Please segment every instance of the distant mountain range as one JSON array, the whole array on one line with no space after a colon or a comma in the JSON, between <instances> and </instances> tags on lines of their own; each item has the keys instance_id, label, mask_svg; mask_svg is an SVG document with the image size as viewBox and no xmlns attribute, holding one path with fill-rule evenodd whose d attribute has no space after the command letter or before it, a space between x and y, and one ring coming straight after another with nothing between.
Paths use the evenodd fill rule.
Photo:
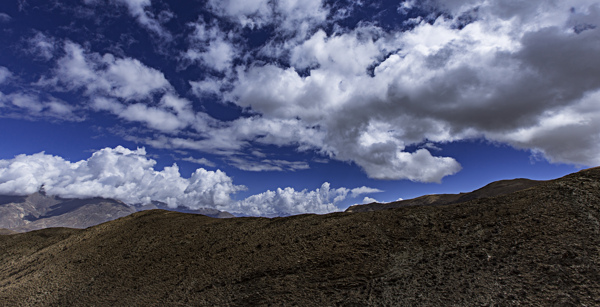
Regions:
<instances>
[{"instance_id":1,"label":"distant mountain range","mask_svg":"<svg viewBox=\"0 0 600 307\"><path fill-rule=\"evenodd\" d=\"M442 205L416 205L366 212L343 212L324 215L302 215L279 218L252 218L214 219L203 216L158 210L143 211L86 229L54 228L9 235L0 235L0 306L180 306L522 306L600 306L600 168L593 168L510 193L496 193L491 185L479 192L479 196L464 202ZM510 190L513 183L495 185L501 191Z\"/></svg>"},{"instance_id":2,"label":"distant mountain range","mask_svg":"<svg viewBox=\"0 0 600 307\"><path fill-rule=\"evenodd\" d=\"M105 198L70 199L47 195L43 190L27 196L14 196L0 195L0 228L17 232L21 232L53 227L85 228L126 216L139 211L157 209L176 210L168 208L165 203L155 202L141 206L130 206L118 200ZM201 214L212 217L225 218L234 217L229 213L213 209L202 209L196 210L178 209L183 212Z\"/></svg>"},{"instance_id":3,"label":"distant mountain range","mask_svg":"<svg viewBox=\"0 0 600 307\"><path fill-rule=\"evenodd\" d=\"M120 201L106 198L68 199L48 195L42 190L36 193L26 196L14 196L0 195L0 228L17 232L22 232L52 227L85 228L116 219L140 211L156 209L173 210L178 212L200 214L217 218L230 218L235 216L227 212L206 208L195 210L184 208L171 209L164 203L155 201L149 204L129 206ZM516 179L512 180L504 180L491 183L482 188L469 193L453 194L441 194L427 195L412 199L388 203L375 203L350 206L345 212L367 212L408 206L427 205L444 205L463 202L474 199L497 196L514 192L535 186L543 182L526 179Z\"/></svg>"}]
</instances>

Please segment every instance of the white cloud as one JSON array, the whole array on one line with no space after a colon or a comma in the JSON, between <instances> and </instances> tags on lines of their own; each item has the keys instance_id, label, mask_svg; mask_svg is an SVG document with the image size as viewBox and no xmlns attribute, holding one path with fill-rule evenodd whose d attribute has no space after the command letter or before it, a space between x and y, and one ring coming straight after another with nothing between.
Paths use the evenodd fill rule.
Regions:
<instances>
[{"instance_id":1,"label":"white cloud","mask_svg":"<svg viewBox=\"0 0 600 307\"><path fill-rule=\"evenodd\" d=\"M50 95L44 95L34 92L17 92L7 93L0 92L0 107L2 111L1 117L26 118L31 118L44 117L69 121L80 121L84 119L80 116L75 114L76 107L70 105L66 102ZM13 74L7 68L0 66L0 84L7 82L13 78Z\"/></svg>"},{"instance_id":2,"label":"white cloud","mask_svg":"<svg viewBox=\"0 0 600 307\"><path fill-rule=\"evenodd\" d=\"M149 107L141 103L137 103L122 108L116 115L129 121L135 121L144 123L149 127L160 131L169 132L174 132L186 126L186 123L181 121L176 115L161 109L153 107ZM118 109L109 110L111 111L118 110Z\"/></svg>"},{"instance_id":3,"label":"white cloud","mask_svg":"<svg viewBox=\"0 0 600 307\"><path fill-rule=\"evenodd\" d=\"M197 81L190 81L192 92L201 97L223 93L221 99L235 103L256 116L221 122L202 112L194 112L190 101L179 97L161 72L134 59L90 52L75 43L65 43L65 56L58 61L54 76L38 83L58 85L62 90L82 90L90 99L92 108L110 112L128 121L139 122L166 134L143 141L157 147L190 149L228 156L231 165L248 170L293 170L308 167L307 163L248 156L254 144L298 147L300 151L313 150L327 158L355 163L371 178L436 182L460 170L459 162L435 148L442 143L475 138L483 138L540 153L550 161L598 165L598 120L600 112L595 106L600 96L600 38L600 9L597 0L555 1L498 1L494 0L406 1L397 8L404 13L414 9L444 11L444 15L434 20L425 18L411 20L408 30L386 30L373 24L361 23L353 29L316 30L327 23L330 8L319 0L303 1L229 0L207 2L213 13L226 17L237 25L194 23L188 49L176 55L211 69ZM243 27L257 29L268 25L276 30L264 46L244 51ZM151 1L123 1L133 17L152 26ZM35 100L18 100L14 106L34 112L51 106ZM7 93L2 93L3 104L7 104ZM62 104L53 107L59 114ZM573 135L586 135L580 138L567 137Z\"/></svg>"},{"instance_id":4,"label":"white cloud","mask_svg":"<svg viewBox=\"0 0 600 307\"><path fill-rule=\"evenodd\" d=\"M7 67L0 66L0 84L2 84L9 80L12 76L12 74L9 69L5 68Z\"/></svg>"},{"instance_id":5,"label":"white cloud","mask_svg":"<svg viewBox=\"0 0 600 307\"><path fill-rule=\"evenodd\" d=\"M251 215L278 216L306 213L313 213L322 214L340 210L334 205L345 199L348 192L346 188L331 189L329 183L325 182L321 187L311 191L306 190L298 191L290 187L283 189L279 188L275 191L270 191L251 196L242 201L236 202L234 212L247 212Z\"/></svg>"},{"instance_id":6,"label":"white cloud","mask_svg":"<svg viewBox=\"0 0 600 307\"><path fill-rule=\"evenodd\" d=\"M33 93L18 93L4 94L0 93L0 107L5 107L3 116L14 117L46 117L69 121L80 121L84 119L74 113L76 108L57 98L50 96L45 98Z\"/></svg>"},{"instance_id":7,"label":"white cloud","mask_svg":"<svg viewBox=\"0 0 600 307\"><path fill-rule=\"evenodd\" d=\"M377 193L384 192L381 190L368 187L364 186L363 187L355 188L350 191L351 195L351 197L358 197L359 195L366 194Z\"/></svg>"},{"instance_id":8,"label":"white cloud","mask_svg":"<svg viewBox=\"0 0 600 307\"><path fill-rule=\"evenodd\" d=\"M65 45L66 55L58 60L54 75L50 78L42 78L37 84L54 86L61 90L84 89L84 93L91 98L91 108L100 111L108 111L128 121L145 123L148 127L165 132L176 132L188 126L204 127L201 123L208 116L196 115L192 108L190 101L179 97L172 93L173 89L162 73L155 69L146 66L136 59L128 58L116 58L111 54L100 55L96 53L86 52L81 46L68 41ZM162 94L159 104L155 106L147 105L148 100L152 104L154 94ZM134 101L143 101L145 102L129 103Z\"/></svg>"},{"instance_id":9,"label":"white cloud","mask_svg":"<svg viewBox=\"0 0 600 307\"><path fill-rule=\"evenodd\" d=\"M215 167L216 165L216 164L205 158L201 158L199 159L191 157L187 157L182 159L184 161L186 161L201 165L205 165L211 167Z\"/></svg>"},{"instance_id":10,"label":"white cloud","mask_svg":"<svg viewBox=\"0 0 600 307\"><path fill-rule=\"evenodd\" d=\"M86 95L104 95L127 100L136 100L147 99L153 94L167 91L172 87L160 71L146 66L136 59L128 58L116 58L111 54L100 55L96 53L87 53L80 45L67 41L64 48L66 55L58 60L54 78L47 80L41 80L39 84L48 84L57 83L69 89L84 88Z\"/></svg>"},{"instance_id":11,"label":"white cloud","mask_svg":"<svg viewBox=\"0 0 600 307\"><path fill-rule=\"evenodd\" d=\"M12 20L12 18L8 14L0 12L0 22L8 22Z\"/></svg>"},{"instance_id":12,"label":"white cloud","mask_svg":"<svg viewBox=\"0 0 600 307\"><path fill-rule=\"evenodd\" d=\"M327 34L320 30L300 43L272 44L272 54L282 56L290 63L290 67L266 63L252 63L238 70L232 91L224 95L225 99L258 112L268 121L300 119L299 127L318 127L319 140L306 143L334 159L355 162L372 178L439 182L443 177L456 173L462 167L451 157L435 157L425 148L407 153L408 146L441 143L481 137L541 153L550 161L595 165L600 163L594 152L598 152L598 127L594 121L599 114L589 101L597 101L600 86L599 37L600 7L596 1L552 2L471 1L429 1L421 9L437 5L450 13L430 22L418 20L409 31L387 31L372 25L360 25L355 29ZM585 135L590 137L573 138L567 143L560 141L570 135ZM417 3L411 2L403 9L412 9Z\"/></svg>"},{"instance_id":13,"label":"white cloud","mask_svg":"<svg viewBox=\"0 0 600 307\"><path fill-rule=\"evenodd\" d=\"M191 88L192 93L197 96L201 98L206 95L221 95L221 89L225 83L222 79L216 78L209 78L211 77L198 81L189 81Z\"/></svg>"},{"instance_id":14,"label":"white cloud","mask_svg":"<svg viewBox=\"0 0 600 307\"><path fill-rule=\"evenodd\" d=\"M94 99L91 104L92 108L98 111L108 111L125 120L144 123L149 127L164 132L168 132L175 133L184 128L190 125L194 125L199 126L203 119L195 115L192 109L191 104L188 100L174 96L171 94L165 94L162 98L159 107L152 107L142 103L138 103L126 105L121 103L115 99L100 97Z\"/></svg>"},{"instance_id":15,"label":"white cloud","mask_svg":"<svg viewBox=\"0 0 600 307\"><path fill-rule=\"evenodd\" d=\"M297 150L326 149L323 139L324 135L317 128L306 126L300 121L295 119L283 120L274 120L261 117L246 117L227 122L220 122L206 117L196 123L206 123L204 127L195 127L199 134L188 138L162 136L152 139L143 139L129 138L129 140L144 143L157 148L175 148L196 150L213 154L225 155L231 158L237 155L243 155L245 151L251 149L252 143L267 144L281 146L297 146ZM196 116L206 116L206 113L197 113ZM232 160L232 162L248 161L247 159L239 160Z\"/></svg>"},{"instance_id":16,"label":"white cloud","mask_svg":"<svg viewBox=\"0 0 600 307\"><path fill-rule=\"evenodd\" d=\"M216 24L209 28L203 23L196 23L194 26L194 32L190 38L190 47L183 55L184 58L193 62L199 62L206 66L218 71L225 71L230 69L233 61L238 55L236 46L230 40L230 34L224 33Z\"/></svg>"},{"instance_id":17,"label":"white cloud","mask_svg":"<svg viewBox=\"0 0 600 307\"><path fill-rule=\"evenodd\" d=\"M578 165L590 165L595 166L600 165L600 129L600 94L600 90L587 95L576 104L558 110L546 111L535 125L514 130L510 133L489 135L494 139L511 144L518 148L532 149L535 154L541 154L552 162L559 163L570 163ZM586 137L572 137L576 135Z\"/></svg>"},{"instance_id":18,"label":"white cloud","mask_svg":"<svg viewBox=\"0 0 600 307\"><path fill-rule=\"evenodd\" d=\"M283 0L279 1L257 0L227 0L223 1L209 0L208 6L212 11L218 15L226 17L238 23L243 27L256 28L260 28L267 25L274 24L277 30L286 33L297 33L299 37L303 37L312 29L319 25L324 24L330 11L321 0Z\"/></svg>"},{"instance_id":19,"label":"white cloud","mask_svg":"<svg viewBox=\"0 0 600 307\"><path fill-rule=\"evenodd\" d=\"M113 0L115 2L126 6L131 16L137 19L140 24L164 39L172 39L171 35L160 23L153 15L148 9L151 7L151 0ZM172 15L172 13L166 12L167 15Z\"/></svg>"},{"instance_id":20,"label":"white cloud","mask_svg":"<svg viewBox=\"0 0 600 307\"><path fill-rule=\"evenodd\" d=\"M209 171L199 168L188 178L182 178L176 164L160 171L154 170L155 161L147 158L145 149L130 150L119 146L113 149L107 148L97 151L88 159L73 163L56 156L40 153L32 155L19 155L9 160L0 160L0 193L24 195L36 192L43 183L48 194L64 197L105 197L119 199L129 204L140 203L147 203L153 200L162 201L173 207L182 206L191 208L208 207L218 208L229 205L232 201L230 195L244 189L244 186L234 185L231 178L221 171Z\"/></svg>"},{"instance_id":21,"label":"white cloud","mask_svg":"<svg viewBox=\"0 0 600 307\"><path fill-rule=\"evenodd\" d=\"M43 184L48 194L69 198L101 197L118 199L130 204L147 203L153 200L166 203L171 207L183 206L191 209L206 208L213 208L243 215L271 216L307 213L326 213L340 210L335 206L350 194L354 197L367 193L374 193L380 190L362 187L351 190L345 188L331 189L329 183L325 183L319 188L313 191L304 190L296 191L292 188L279 189L254 195L240 201L232 200L231 195L246 189L244 186L234 184L232 179L220 170L212 171L199 168L188 178L182 178L176 164L159 171L154 169L156 161L148 158L145 149L130 150L118 145L116 148L105 148L95 152L86 160L71 162L60 157L41 153L30 155L20 155L8 160L0 160L0 194L9 195L26 195L36 192ZM194 158L185 160L197 162Z\"/></svg>"},{"instance_id":22,"label":"white cloud","mask_svg":"<svg viewBox=\"0 0 600 307\"><path fill-rule=\"evenodd\" d=\"M159 108L151 107L141 103L135 103L137 104L128 105L118 116L130 121L136 121L146 123L149 127L154 129L168 132L169 131L175 131L185 127L186 123L181 121L175 114L166 111Z\"/></svg>"},{"instance_id":23,"label":"white cloud","mask_svg":"<svg viewBox=\"0 0 600 307\"><path fill-rule=\"evenodd\" d=\"M49 60L53 58L56 50L57 43L56 39L47 36L41 32L37 32L35 36L31 37L27 42L30 47L26 50L37 57L45 60Z\"/></svg>"},{"instance_id":24,"label":"white cloud","mask_svg":"<svg viewBox=\"0 0 600 307\"><path fill-rule=\"evenodd\" d=\"M226 1L208 0L208 7L212 9L216 13L222 16L226 16L238 21L243 26L247 26L251 28L260 27L267 23L272 14L272 11L267 0L249 0L245 1L239 0L224 0Z\"/></svg>"},{"instance_id":25,"label":"white cloud","mask_svg":"<svg viewBox=\"0 0 600 307\"><path fill-rule=\"evenodd\" d=\"M258 161L253 159L250 159L246 157L238 157L234 156L229 158L228 160L232 166L236 167L241 170L258 172L265 171L292 171L309 169L310 168L309 164L303 161L293 161L281 160L263 159Z\"/></svg>"},{"instance_id":26,"label":"white cloud","mask_svg":"<svg viewBox=\"0 0 600 307\"><path fill-rule=\"evenodd\" d=\"M361 202L364 204L377 203L378 201L376 199L368 197L364 197L363 201Z\"/></svg>"}]
</instances>

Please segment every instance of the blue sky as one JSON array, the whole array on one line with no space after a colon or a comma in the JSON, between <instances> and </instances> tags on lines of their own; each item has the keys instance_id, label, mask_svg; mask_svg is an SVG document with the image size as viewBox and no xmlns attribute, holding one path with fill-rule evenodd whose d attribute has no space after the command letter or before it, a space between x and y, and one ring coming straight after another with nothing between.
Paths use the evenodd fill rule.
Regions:
<instances>
[{"instance_id":1,"label":"blue sky","mask_svg":"<svg viewBox=\"0 0 600 307\"><path fill-rule=\"evenodd\" d=\"M508 1L492 0L412 1L238 0L216 1L102 0L54 1L15 0L0 3L0 173L0 194L30 194L44 184L48 193L69 197L111 196L132 204L158 200L173 206L214 208L242 215L270 216L342 210L351 205L375 200L384 202L434 193L468 192L495 180L515 178L552 179L600 163L600 33L599 1Z\"/></svg>"}]
</instances>

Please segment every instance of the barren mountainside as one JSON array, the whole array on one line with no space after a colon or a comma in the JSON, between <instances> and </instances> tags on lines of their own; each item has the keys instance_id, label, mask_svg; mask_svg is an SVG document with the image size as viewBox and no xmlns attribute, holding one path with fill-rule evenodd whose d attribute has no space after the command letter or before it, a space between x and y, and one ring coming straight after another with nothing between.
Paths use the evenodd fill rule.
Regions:
<instances>
[{"instance_id":1,"label":"barren mountainside","mask_svg":"<svg viewBox=\"0 0 600 307\"><path fill-rule=\"evenodd\" d=\"M596 167L515 192L487 198L476 198L466 202L435 206L412 206L367 212L293 216L282 218L249 218L215 219L204 216L157 210L143 211L87 229L53 228L0 237L0 306L32 305L41 306L165 306L480 306L600 306L600 169Z\"/></svg>"},{"instance_id":2,"label":"barren mountainside","mask_svg":"<svg viewBox=\"0 0 600 307\"><path fill-rule=\"evenodd\" d=\"M539 181L520 178L517 179L496 181L474 191L468 193L452 194L438 194L426 195L415 198L387 203L374 203L350 206L345 212L364 212L411 206L429 205L433 206L450 204L464 202L474 199L492 197L507 194L533 187L544 181Z\"/></svg>"},{"instance_id":3,"label":"barren mountainside","mask_svg":"<svg viewBox=\"0 0 600 307\"><path fill-rule=\"evenodd\" d=\"M130 206L118 200L98 197L81 199L70 199L51 196L42 191L26 196L16 196L0 195L0 228L5 228L13 231L22 232L52 227L85 228L126 216L138 211L154 209L169 209L165 203L156 202L143 206ZM181 210L190 213L202 214L213 217L225 218L234 217L230 213L219 211L215 209L201 209L197 210Z\"/></svg>"}]
</instances>

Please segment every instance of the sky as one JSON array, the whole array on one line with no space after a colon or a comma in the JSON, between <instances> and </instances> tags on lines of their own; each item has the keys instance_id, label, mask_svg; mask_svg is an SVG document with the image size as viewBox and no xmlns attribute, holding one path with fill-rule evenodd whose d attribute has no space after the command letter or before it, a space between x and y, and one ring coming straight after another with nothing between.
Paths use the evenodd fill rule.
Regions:
<instances>
[{"instance_id":1,"label":"sky","mask_svg":"<svg viewBox=\"0 0 600 307\"><path fill-rule=\"evenodd\" d=\"M424 194L469 192L495 180L516 178L553 179L600 163L600 1L451 0L395 1L339 0L202 0L178 1L154 0L9 0L0 2L0 194L23 195L36 192L43 184L48 194L64 197L111 197L135 205L159 200L172 207L213 208L244 216L273 216L340 211L355 204L413 198Z\"/></svg>"}]
</instances>

